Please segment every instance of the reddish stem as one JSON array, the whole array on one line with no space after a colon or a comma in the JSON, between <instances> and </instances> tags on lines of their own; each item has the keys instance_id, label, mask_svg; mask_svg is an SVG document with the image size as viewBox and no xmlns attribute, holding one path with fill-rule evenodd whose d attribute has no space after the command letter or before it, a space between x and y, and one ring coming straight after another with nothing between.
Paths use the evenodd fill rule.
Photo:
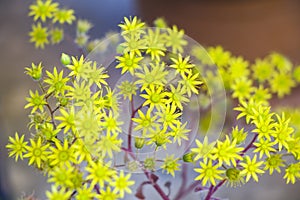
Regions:
<instances>
[{"instance_id":1,"label":"reddish stem","mask_svg":"<svg viewBox=\"0 0 300 200\"><path fill-rule=\"evenodd\" d=\"M158 184L154 181L153 180L151 177L151 172L150 174L147 170L143 169L143 171L147 178L151 183L151 184L161 197L164 200L170 200L169 198L164 192ZM125 151L135 160L137 160L135 156L132 151L123 147L121 148L124 152Z\"/></svg>"}]
</instances>

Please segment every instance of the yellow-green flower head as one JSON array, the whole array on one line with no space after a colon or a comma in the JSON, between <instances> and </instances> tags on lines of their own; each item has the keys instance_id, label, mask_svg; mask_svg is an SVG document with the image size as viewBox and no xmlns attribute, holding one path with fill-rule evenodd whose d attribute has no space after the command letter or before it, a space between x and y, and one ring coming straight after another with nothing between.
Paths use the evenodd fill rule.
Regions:
<instances>
[{"instance_id":1,"label":"yellow-green flower head","mask_svg":"<svg viewBox=\"0 0 300 200\"><path fill-rule=\"evenodd\" d=\"M37 65L33 63L32 62L31 67L26 67L25 69L25 73L30 76L33 80L38 81L42 78L42 68L43 70L42 62L41 62Z\"/></svg>"},{"instance_id":2,"label":"yellow-green flower head","mask_svg":"<svg viewBox=\"0 0 300 200\"><path fill-rule=\"evenodd\" d=\"M55 147L50 147L51 153L52 154L47 157L51 160L50 165L54 166L62 164L72 163L76 163L76 160L74 154L74 147L71 145L69 145L67 140L65 139L62 145L60 141L56 142L55 143Z\"/></svg>"},{"instance_id":3,"label":"yellow-green flower head","mask_svg":"<svg viewBox=\"0 0 300 200\"><path fill-rule=\"evenodd\" d=\"M36 0L36 2L31 5L30 4L29 10L30 8L29 16L33 16L34 20L35 21L39 19L43 22L45 22L47 18L52 18L54 12L56 11L59 4L55 2L53 4L52 0Z\"/></svg>"},{"instance_id":4,"label":"yellow-green flower head","mask_svg":"<svg viewBox=\"0 0 300 200\"><path fill-rule=\"evenodd\" d=\"M258 182L258 174L263 174L264 172L261 168L262 164L263 166L264 161L257 161L257 155L255 154L252 160L249 156L244 157L244 161L241 163L240 164L243 168L241 172L242 175L246 176L246 181L247 183L250 179L251 178L257 182Z\"/></svg>"},{"instance_id":5,"label":"yellow-green flower head","mask_svg":"<svg viewBox=\"0 0 300 200\"><path fill-rule=\"evenodd\" d=\"M299 163L294 163L289 165L285 170L284 180L285 178L286 180L287 185L290 181L293 184L297 181L295 180L300 178L300 163L298 162Z\"/></svg>"},{"instance_id":6,"label":"yellow-green flower head","mask_svg":"<svg viewBox=\"0 0 300 200\"><path fill-rule=\"evenodd\" d=\"M69 9L57 9L53 14L53 23L58 22L61 24L67 23L69 24L73 24L71 23L75 20L74 11L75 10Z\"/></svg>"},{"instance_id":7,"label":"yellow-green flower head","mask_svg":"<svg viewBox=\"0 0 300 200\"><path fill-rule=\"evenodd\" d=\"M38 110L42 111L42 112L44 111L44 107L47 103L45 99L45 94L41 95L40 95L38 91L36 90L34 94L31 90L29 91L30 97L27 97L26 100L28 101L28 105L27 103L24 108L26 109L32 107L31 113L33 113Z\"/></svg>"},{"instance_id":8,"label":"yellow-green flower head","mask_svg":"<svg viewBox=\"0 0 300 200\"><path fill-rule=\"evenodd\" d=\"M129 71L131 75L133 75L135 74L135 70L140 69L141 69L140 62L143 58L144 57L135 56L137 55L133 52L128 52L130 53L125 53L121 56L117 56L116 58L119 62L119 64L115 67L118 68L122 68L122 69L121 73L123 74L128 71Z\"/></svg>"},{"instance_id":9,"label":"yellow-green flower head","mask_svg":"<svg viewBox=\"0 0 300 200\"><path fill-rule=\"evenodd\" d=\"M248 76L250 72L248 68L249 66L249 62L245 60L241 57L240 56L238 57L233 57L229 59L229 73L232 79L234 79L242 77L246 77Z\"/></svg>"},{"instance_id":10,"label":"yellow-green flower head","mask_svg":"<svg viewBox=\"0 0 300 200\"><path fill-rule=\"evenodd\" d=\"M292 88L296 85L294 80L292 78L292 74L290 73L276 73L273 77L269 82L270 86L271 86L271 90L273 93L277 93L277 96L280 98L284 97L286 95L290 94Z\"/></svg>"},{"instance_id":11,"label":"yellow-green flower head","mask_svg":"<svg viewBox=\"0 0 300 200\"><path fill-rule=\"evenodd\" d=\"M97 195L97 199L102 200L115 200L119 199L119 195L115 193L115 192L110 189L112 188L108 186L100 190L100 193L101 194Z\"/></svg>"},{"instance_id":12,"label":"yellow-green flower head","mask_svg":"<svg viewBox=\"0 0 300 200\"><path fill-rule=\"evenodd\" d=\"M138 79L137 80L135 83L137 84L141 84L142 85L141 90L142 91L149 87L151 85L157 85L164 86L167 82L166 78L168 74L168 71L166 70L165 63L163 62L158 62L158 61L154 63L150 63L150 68L146 65L143 66L143 70L141 71L136 72L135 75Z\"/></svg>"},{"instance_id":13,"label":"yellow-green flower head","mask_svg":"<svg viewBox=\"0 0 300 200\"><path fill-rule=\"evenodd\" d=\"M240 78L238 78L234 80L232 85L231 88L233 92L232 95L233 98L238 98L241 102L241 100L250 98L251 94L254 90L254 88L252 86L252 82L251 80L244 77Z\"/></svg>"},{"instance_id":14,"label":"yellow-green flower head","mask_svg":"<svg viewBox=\"0 0 300 200\"><path fill-rule=\"evenodd\" d=\"M63 40L64 36L64 30L60 28L53 28L50 32L51 39L51 43L53 44L57 44L61 42Z\"/></svg>"},{"instance_id":15,"label":"yellow-green flower head","mask_svg":"<svg viewBox=\"0 0 300 200\"><path fill-rule=\"evenodd\" d=\"M139 95L145 99L143 106L145 106L149 105L151 107L148 109L152 110L155 108L158 110L160 110L165 107L166 98L166 92L163 91L164 88L162 86L158 86L150 85L150 87L145 89L146 93L146 94Z\"/></svg>"},{"instance_id":16,"label":"yellow-green flower head","mask_svg":"<svg viewBox=\"0 0 300 200\"><path fill-rule=\"evenodd\" d=\"M67 189L67 188L72 186L73 185L73 181L72 183L71 178L75 170L75 168L71 165L59 165L55 167L49 172L49 175L48 182L52 183L56 186L58 187L60 186L63 188Z\"/></svg>"},{"instance_id":17,"label":"yellow-green flower head","mask_svg":"<svg viewBox=\"0 0 300 200\"><path fill-rule=\"evenodd\" d=\"M269 154L272 152L276 152L275 148L273 148L276 144L276 142L271 142L270 140L262 139L262 138L257 142L253 143L253 145L257 148L252 152L259 152L259 158L262 158L264 154L265 155L268 157L272 156Z\"/></svg>"},{"instance_id":18,"label":"yellow-green flower head","mask_svg":"<svg viewBox=\"0 0 300 200\"><path fill-rule=\"evenodd\" d=\"M144 165L145 169L147 169L153 171L155 170L156 164L155 158L149 157L144 160Z\"/></svg>"},{"instance_id":19,"label":"yellow-green flower head","mask_svg":"<svg viewBox=\"0 0 300 200\"><path fill-rule=\"evenodd\" d=\"M212 160L211 161L210 159L203 162L200 162L200 168L196 168L193 170L199 173L199 176L196 177L195 180L202 180L203 187L204 186L208 184L206 183L210 183L214 186L216 185L216 181L218 180L222 180L223 179L222 175L224 174L224 170L219 169L218 165L213 165Z\"/></svg>"},{"instance_id":20,"label":"yellow-green flower head","mask_svg":"<svg viewBox=\"0 0 300 200\"><path fill-rule=\"evenodd\" d=\"M164 39L165 34L160 33L160 29L156 29L153 31L152 29L148 29L148 31L147 35L144 36L146 44L146 54L150 54L151 58L151 60L155 60L160 61L161 59L161 57L165 56L165 53L166 49L164 45L165 40Z\"/></svg>"},{"instance_id":21,"label":"yellow-green flower head","mask_svg":"<svg viewBox=\"0 0 300 200\"><path fill-rule=\"evenodd\" d=\"M41 23L37 23L37 25L32 25L32 30L29 34L30 38L30 42L31 42L35 43L35 47L37 48L41 48L43 49L45 45L49 43L48 38L48 29L46 27L42 27Z\"/></svg>"},{"instance_id":22,"label":"yellow-green flower head","mask_svg":"<svg viewBox=\"0 0 300 200\"><path fill-rule=\"evenodd\" d=\"M296 67L293 72L293 77L299 84L300 80L300 65Z\"/></svg>"},{"instance_id":23,"label":"yellow-green flower head","mask_svg":"<svg viewBox=\"0 0 300 200\"><path fill-rule=\"evenodd\" d=\"M220 46L215 46L217 47L212 47L208 48L208 51L209 55L216 65L221 68L227 66L231 56L231 53L227 51L226 51Z\"/></svg>"},{"instance_id":24,"label":"yellow-green flower head","mask_svg":"<svg viewBox=\"0 0 300 200\"><path fill-rule=\"evenodd\" d=\"M70 190L66 190L65 188L61 188L59 189L54 185L51 186L51 191L46 191L46 193L47 199L52 200L68 200L70 197L72 193L72 191Z\"/></svg>"},{"instance_id":25,"label":"yellow-green flower head","mask_svg":"<svg viewBox=\"0 0 300 200\"><path fill-rule=\"evenodd\" d=\"M56 67L54 67L53 72L47 71L46 70L47 77L44 81L47 85L48 90L47 91L48 94L53 93L56 95L63 94L67 93L65 92L71 90L71 86L67 85L67 84L69 81L69 77L64 77L63 70L62 70L59 72L58 72Z\"/></svg>"},{"instance_id":26,"label":"yellow-green flower head","mask_svg":"<svg viewBox=\"0 0 300 200\"><path fill-rule=\"evenodd\" d=\"M191 72L189 70L194 67L196 66L193 64L191 64L190 60L190 56L188 56L184 58L183 58L181 54L180 55L179 53L178 58L174 59L176 58L171 58L171 59L173 63L170 67L175 69L176 70L176 74L179 73L184 77L185 73L186 74Z\"/></svg>"},{"instance_id":27,"label":"yellow-green flower head","mask_svg":"<svg viewBox=\"0 0 300 200\"><path fill-rule=\"evenodd\" d=\"M77 189L77 194L75 198L77 200L90 200L95 198L96 197L96 193L94 192L92 187L88 187L86 183L85 185Z\"/></svg>"},{"instance_id":28,"label":"yellow-green flower head","mask_svg":"<svg viewBox=\"0 0 300 200\"><path fill-rule=\"evenodd\" d=\"M283 146L284 147L287 149L289 148L288 143L288 141L292 140L291 135L294 131L294 129L289 125L290 121L290 119L286 119L284 114L283 112L281 116L277 114L276 115L277 119L277 123L275 124L275 128L271 133L271 134L274 138L276 143L278 143L279 152L280 150L281 152Z\"/></svg>"},{"instance_id":29,"label":"yellow-green flower head","mask_svg":"<svg viewBox=\"0 0 300 200\"><path fill-rule=\"evenodd\" d=\"M146 23L142 22L135 16L134 18L130 17L129 19L126 17L124 17L124 23L119 24L118 26L121 28L123 36L124 35L129 34L134 35L142 33L144 33L143 29L141 28L144 28L145 24Z\"/></svg>"},{"instance_id":30,"label":"yellow-green flower head","mask_svg":"<svg viewBox=\"0 0 300 200\"><path fill-rule=\"evenodd\" d=\"M172 53L182 53L183 51L183 47L187 45L187 41L184 38L184 31L183 29L179 30L178 29L176 25L175 25L171 28L167 28L167 35L165 36L166 42L166 47L170 47Z\"/></svg>"},{"instance_id":31,"label":"yellow-green flower head","mask_svg":"<svg viewBox=\"0 0 300 200\"><path fill-rule=\"evenodd\" d=\"M265 162L265 166L264 170L269 170L269 174L272 175L275 169L278 173L281 173L281 171L280 167L284 167L285 166L284 161L281 154L274 154L269 157L267 157Z\"/></svg>"},{"instance_id":32,"label":"yellow-green flower head","mask_svg":"<svg viewBox=\"0 0 300 200\"><path fill-rule=\"evenodd\" d=\"M255 86L254 92L253 99L258 102L262 102L260 103L264 105L269 105L269 99L271 99L272 95L269 90L269 88L264 88L261 84L258 88L256 87Z\"/></svg>"},{"instance_id":33,"label":"yellow-green flower head","mask_svg":"<svg viewBox=\"0 0 300 200\"><path fill-rule=\"evenodd\" d=\"M120 44L121 47L123 47L123 53L126 53L133 52L137 55L141 57L142 55L142 51L147 49L146 43L145 39L141 38L140 37L140 36L135 35L131 35L129 36L123 36L125 41L125 42Z\"/></svg>"},{"instance_id":34,"label":"yellow-green flower head","mask_svg":"<svg viewBox=\"0 0 300 200\"><path fill-rule=\"evenodd\" d=\"M134 185L135 182L131 180L130 181L131 174L129 173L126 175L124 175L124 171L122 169L119 174L113 176L114 180L111 184L114 188L113 192L117 193L122 198L124 197L125 193L131 194L132 192L130 188L130 186Z\"/></svg>"},{"instance_id":35,"label":"yellow-green flower head","mask_svg":"<svg viewBox=\"0 0 300 200\"><path fill-rule=\"evenodd\" d=\"M213 160L217 160L220 167L221 166L224 164L231 166L231 163L234 167L236 166L236 162L237 160L241 160L242 158L240 155L243 149L242 147L238 147L236 141L236 140L231 141L227 135L225 141L217 141L217 145L216 146L212 151L211 153L213 154L212 157Z\"/></svg>"},{"instance_id":36,"label":"yellow-green flower head","mask_svg":"<svg viewBox=\"0 0 300 200\"><path fill-rule=\"evenodd\" d=\"M173 104L167 104L165 107L158 112L157 113L158 117L159 115L159 119L156 121L163 124L163 129L168 129L169 126L172 129L176 129L176 126L181 125L181 123L180 119L179 119L182 114L181 112L177 112L177 107Z\"/></svg>"},{"instance_id":37,"label":"yellow-green flower head","mask_svg":"<svg viewBox=\"0 0 300 200\"><path fill-rule=\"evenodd\" d=\"M82 34L84 34L88 32L93 26L88 20L78 19L77 22L77 33Z\"/></svg>"},{"instance_id":38,"label":"yellow-green flower head","mask_svg":"<svg viewBox=\"0 0 300 200\"><path fill-rule=\"evenodd\" d=\"M98 146L100 155L102 155L102 157L107 157L112 158L114 152L120 152L121 150L122 139L118 137L118 134L116 133L110 134L112 133L107 133L106 135L101 137L99 141L98 141L96 145Z\"/></svg>"},{"instance_id":39,"label":"yellow-green flower head","mask_svg":"<svg viewBox=\"0 0 300 200\"><path fill-rule=\"evenodd\" d=\"M239 129L239 128L240 127L236 126L232 128L232 132L231 133L233 140L236 140L236 143L239 144L243 143L245 140L248 134L248 133L244 131L244 128Z\"/></svg>"},{"instance_id":40,"label":"yellow-green flower head","mask_svg":"<svg viewBox=\"0 0 300 200\"><path fill-rule=\"evenodd\" d=\"M51 123L46 123L42 125L40 130L41 134L46 140L50 141L54 141L58 140L56 138L57 134L61 131L59 128L54 128L54 125Z\"/></svg>"},{"instance_id":41,"label":"yellow-green flower head","mask_svg":"<svg viewBox=\"0 0 300 200\"><path fill-rule=\"evenodd\" d=\"M196 154L195 155L194 160L196 161L200 159L203 159L205 163L206 162L208 158L211 158L212 155L211 152L214 147L216 143L214 142L210 143L208 142L208 138L209 137L205 136L203 142L202 142L197 139L196 138L196 143L197 147L196 148L192 148L191 151Z\"/></svg>"},{"instance_id":42,"label":"yellow-green flower head","mask_svg":"<svg viewBox=\"0 0 300 200\"><path fill-rule=\"evenodd\" d=\"M142 135L145 135L150 132L154 131L154 127L158 125L156 121L157 117L157 115L151 115L152 112L149 108L146 113L145 115L141 110L138 110L138 113L139 117L137 118L132 118L132 121L136 123L137 124L134 128L134 130L138 131L138 130L142 131Z\"/></svg>"},{"instance_id":43,"label":"yellow-green flower head","mask_svg":"<svg viewBox=\"0 0 300 200\"><path fill-rule=\"evenodd\" d=\"M179 123L178 124L177 122L176 127L171 127L171 131L170 134L173 138L173 141L178 143L179 146L181 146L181 143L182 139L187 141L188 140L190 139L187 136L187 132L188 134L191 130L186 128L187 122L183 123L185 124Z\"/></svg>"},{"instance_id":44,"label":"yellow-green flower head","mask_svg":"<svg viewBox=\"0 0 300 200\"><path fill-rule=\"evenodd\" d=\"M253 77L259 81L260 83L264 83L266 81L271 80L272 76L274 72L274 66L266 59L262 60L260 59L256 59L254 64L251 67L251 68L253 72Z\"/></svg>"},{"instance_id":45,"label":"yellow-green flower head","mask_svg":"<svg viewBox=\"0 0 300 200\"><path fill-rule=\"evenodd\" d=\"M178 84L175 88L175 86L171 84L170 87L170 91L167 92L166 95L169 98L166 100L166 104L170 104L174 105L180 109L181 110L183 110L183 105L191 101L187 98L187 89L182 85L184 84Z\"/></svg>"},{"instance_id":46,"label":"yellow-green flower head","mask_svg":"<svg viewBox=\"0 0 300 200\"><path fill-rule=\"evenodd\" d=\"M19 157L22 161L23 159L23 155L26 151L27 153L27 146L28 142L24 141L24 134L20 137L18 133L16 131L14 139L13 137L9 137L9 142L6 146L6 147L9 151L9 157L15 157L15 161L18 161Z\"/></svg>"},{"instance_id":47,"label":"yellow-green flower head","mask_svg":"<svg viewBox=\"0 0 300 200\"><path fill-rule=\"evenodd\" d=\"M29 162L28 163L29 165L36 164L38 168L40 168L43 161L45 161L49 158L46 156L48 156L50 152L48 151L49 145L50 144L46 144L46 145L42 143L42 139L40 136L37 141L35 141L32 139L30 139L30 144L31 145L26 147L28 152L24 156L25 158L29 158Z\"/></svg>"},{"instance_id":48,"label":"yellow-green flower head","mask_svg":"<svg viewBox=\"0 0 300 200\"><path fill-rule=\"evenodd\" d=\"M183 87L186 91L187 92L187 96L190 97L193 95L191 94L199 94L199 91L200 85L204 82L200 81L200 74L198 73L194 73L190 70L186 75L185 73L182 77L182 78L183 79L178 82L183 85Z\"/></svg>"},{"instance_id":49,"label":"yellow-green flower head","mask_svg":"<svg viewBox=\"0 0 300 200\"><path fill-rule=\"evenodd\" d=\"M89 174L86 178L87 180L91 180L91 185L94 186L97 184L99 184L102 189L106 183L111 183L113 179L112 179L116 172L114 169L110 168L110 162L109 162L105 164L100 161L96 162L91 161L87 167L86 165L86 170Z\"/></svg>"},{"instance_id":50,"label":"yellow-green flower head","mask_svg":"<svg viewBox=\"0 0 300 200\"><path fill-rule=\"evenodd\" d=\"M136 93L137 88L136 83L127 81L123 81L121 84L121 85L118 86L120 90L120 94L122 94L124 99L128 98L131 102L133 96L137 94Z\"/></svg>"},{"instance_id":51,"label":"yellow-green flower head","mask_svg":"<svg viewBox=\"0 0 300 200\"><path fill-rule=\"evenodd\" d=\"M162 169L168 173L166 174L171 174L174 178L175 174L175 170L176 171L180 170L180 164L178 163L178 159L174 158L174 155L168 155L164 160L164 162L162 166Z\"/></svg>"},{"instance_id":52,"label":"yellow-green flower head","mask_svg":"<svg viewBox=\"0 0 300 200\"><path fill-rule=\"evenodd\" d=\"M274 53L271 53L268 57L272 64L276 66L275 67L281 72L279 73L283 73L283 74L291 71L292 67L292 65L290 61L284 56L283 55L276 52L272 52Z\"/></svg>"},{"instance_id":53,"label":"yellow-green flower head","mask_svg":"<svg viewBox=\"0 0 300 200\"><path fill-rule=\"evenodd\" d=\"M82 47L82 48L86 46L89 39L89 36L85 34L79 34L81 35L77 35L75 39L75 43L80 47Z\"/></svg>"}]
</instances>

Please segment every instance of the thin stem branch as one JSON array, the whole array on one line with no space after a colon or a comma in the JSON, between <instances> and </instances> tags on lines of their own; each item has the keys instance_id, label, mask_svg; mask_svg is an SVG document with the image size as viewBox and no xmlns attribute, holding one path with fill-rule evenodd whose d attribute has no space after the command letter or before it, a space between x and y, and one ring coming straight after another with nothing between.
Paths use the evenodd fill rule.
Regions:
<instances>
[{"instance_id":1,"label":"thin stem branch","mask_svg":"<svg viewBox=\"0 0 300 200\"><path fill-rule=\"evenodd\" d=\"M170 200L169 198L164 192L161 188L151 177L151 173L148 171L144 169L143 170L143 171L147 178L151 183L151 184L161 197L164 200ZM132 151L123 147L121 149L126 152L129 153L130 156L135 160L137 160L135 156Z\"/></svg>"}]
</instances>

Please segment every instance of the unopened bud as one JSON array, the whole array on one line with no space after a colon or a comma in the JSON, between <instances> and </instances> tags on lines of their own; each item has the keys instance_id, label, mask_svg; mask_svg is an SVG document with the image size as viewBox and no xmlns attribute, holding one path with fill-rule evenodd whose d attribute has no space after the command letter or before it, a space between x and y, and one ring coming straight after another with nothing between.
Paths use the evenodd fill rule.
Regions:
<instances>
[{"instance_id":1,"label":"unopened bud","mask_svg":"<svg viewBox=\"0 0 300 200\"><path fill-rule=\"evenodd\" d=\"M140 149L144 146L145 142L144 138L142 138L136 137L135 140L135 147L138 149Z\"/></svg>"},{"instance_id":2,"label":"unopened bud","mask_svg":"<svg viewBox=\"0 0 300 200\"><path fill-rule=\"evenodd\" d=\"M61 63L64 65L69 65L71 63L71 59L70 56L64 53L62 53L61 58Z\"/></svg>"}]
</instances>

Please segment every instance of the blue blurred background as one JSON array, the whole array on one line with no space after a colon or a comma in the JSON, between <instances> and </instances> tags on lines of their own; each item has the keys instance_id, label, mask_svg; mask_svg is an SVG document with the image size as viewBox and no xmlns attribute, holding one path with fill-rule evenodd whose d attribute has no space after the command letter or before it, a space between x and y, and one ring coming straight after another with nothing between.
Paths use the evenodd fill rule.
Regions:
<instances>
[{"instance_id":1,"label":"blue blurred background","mask_svg":"<svg viewBox=\"0 0 300 200\"><path fill-rule=\"evenodd\" d=\"M271 51L278 51L290 58L293 63L300 64L300 0L229 0L225 1L217 0L188 0L184 1L168 0L153 0L149 1L137 0L66 0L58 2L67 7L75 9L78 18L84 18L89 20L95 25L90 34L95 38L103 36L107 32L113 30L118 31L117 24L121 22L124 16L137 15L149 23L157 17L164 17L171 24L176 24L180 27L185 29L188 35L203 45L222 45L226 49L232 51L234 55L242 55L247 59L254 60L255 57L263 57ZM44 192L47 188L46 180L33 167L27 167L25 162L14 163L13 159L8 159L5 147L9 135L13 135L15 131L28 134L26 127L28 122L28 112L23 109L28 89L34 87L34 83L24 74L24 67L29 65L33 62L42 62L49 68L59 64L59 57L62 51L74 55L78 54L75 45L66 41L59 45L49 46L44 50L36 50L29 42L28 34L31 24L31 20L27 15L31 0L0 0L0 7L0 121L0 200L18 199L23 193L30 194L34 191L43 200ZM299 200L299 184L293 185L285 185L280 175L270 176L264 175L260 183L248 183L240 188L232 189L225 187L218 192L219 196L235 200L245 199L253 200L268 199L277 200L287 199L294 200ZM294 94L283 101L273 101L277 104L300 106L298 102L299 96L299 88L294 90ZM74 27L68 27L69 34L74 35Z\"/></svg>"}]
</instances>

